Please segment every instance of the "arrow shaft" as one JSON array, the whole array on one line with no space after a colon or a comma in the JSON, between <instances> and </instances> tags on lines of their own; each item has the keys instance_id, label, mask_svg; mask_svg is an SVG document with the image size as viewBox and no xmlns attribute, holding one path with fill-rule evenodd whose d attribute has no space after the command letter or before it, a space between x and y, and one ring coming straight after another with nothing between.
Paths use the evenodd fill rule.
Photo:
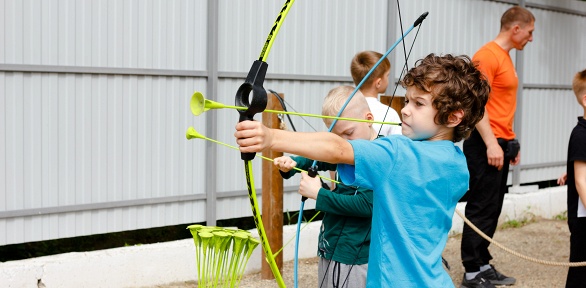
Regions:
<instances>
[{"instance_id":1,"label":"arrow shaft","mask_svg":"<svg viewBox=\"0 0 586 288\"><path fill-rule=\"evenodd\" d=\"M378 121L363 119L351 118L335 116L328 116L315 114L295 112L288 111L274 110L267 109L262 112L274 113L279 114L284 114L300 116L328 119L343 120L357 122L364 122L368 123L392 125L396 125L400 126L402 123L394 122L390 122ZM228 105L223 105L223 108L227 108L241 110L246 110L248 107Z\"/></svg>"},{"instance_id":2,"label":"arrow shaft","mask_svg":"<svg viewBox=\"0 0 586 288\"><path fill-rule=\"evenodd\" d=\"M235 146L216 140L203 136L201 136L201 139L204 139L212 142L218 144L237 150L239 150L239 148ZM339 181L323 176L319 175L317 176L325 180L336 183L336 184L340 184L340 182ZM263 159L268 161L273 162L273 159L260 155L258 156ZM307 171L299 168L297 167L293 167L294 170L307 173Z\"/></svg>"}]
</instances>

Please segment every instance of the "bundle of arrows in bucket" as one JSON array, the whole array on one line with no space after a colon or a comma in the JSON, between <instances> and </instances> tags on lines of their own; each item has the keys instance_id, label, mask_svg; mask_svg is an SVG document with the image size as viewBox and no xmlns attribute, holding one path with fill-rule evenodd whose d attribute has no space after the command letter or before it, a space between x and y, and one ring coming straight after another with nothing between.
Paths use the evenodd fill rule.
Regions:
<instances>
[{"instance_id":1,"label":"bundle of arrows in bucket","mask_svg":"<svg viewBox=\"0 0 586 288\"><path fill-rule=\"evenodd\" d=\"M257 239L252 237L250 232L243 230L233 230L220 227L213 227L198 225L191 225L186 228L190 230L194 240L196 249L195 249L198 278L198 287L238 287L246 266L254 250L261 242Z\"/></svg>"}]
</instances>

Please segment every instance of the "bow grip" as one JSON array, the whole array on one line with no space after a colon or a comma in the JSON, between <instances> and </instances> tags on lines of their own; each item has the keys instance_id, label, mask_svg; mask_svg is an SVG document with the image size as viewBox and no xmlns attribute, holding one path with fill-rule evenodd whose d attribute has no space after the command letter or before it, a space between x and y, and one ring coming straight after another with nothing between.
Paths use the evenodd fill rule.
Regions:
<instances>
[{"instance_id":1,"label":"bow grip","mask_svg":"<svg viewBox=\"0 0 586 288\"><path fill-rule=\"evenodd\" d=\"M308 171L308 175L313 178L315 178L317 175L317 168L316 166L312 166L306 171ZM302 196L301 201L305 202L308 198L304 196Z\"/></svg>"},{"instance_id":2,"label":"bow grip","mask_svg":"<svg viewBox=\"0 0 586 288\"><path fill-rule=\"evenodd\" d=\"M263 112L266 108L267 104L267 93L263 86L268 66L267 62L256 60L252 65L245 81L236 92L235 101L236 106L248 107L246 110L238 110L240 115L239 122L247 120L253 120L255 114ZM254 159L256 154L255 152L245 153L241 153L241 160L250 160Z\"/></svg>"}]
</instances>

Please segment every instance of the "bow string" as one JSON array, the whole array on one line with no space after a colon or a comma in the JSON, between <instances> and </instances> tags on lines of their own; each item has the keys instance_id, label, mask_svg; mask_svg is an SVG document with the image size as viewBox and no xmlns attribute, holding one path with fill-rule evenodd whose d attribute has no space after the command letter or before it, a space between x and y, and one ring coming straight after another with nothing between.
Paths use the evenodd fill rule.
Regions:
<instances>
[{"instance_id":1,"label":"bow string","mask_svg":"<svg viewBox=\"0 0 586 288\"><path fill-rule=\"evenodd\" d=\"M403 30L399 2L398 0L397 0L397 4L402 35L372 67L355 88L343 105L337 115L340 118L344 110L354 96L372 74L377 67L383 62L399 43L403 42L403 47L405 58L405 62L404 67L407 67L407 62L421 26L420 25L427 16L428 12L423 13L403 34ZM307 198L306 197L302 197L300 206L299 217L296 236L297 237L295 250L294 271L295 288L297 288L297 281L298 277L297 273L298 255L298 242L300 230L300 223L302 218L304 203ZM406 52L404 39L415 27L419 27L410 49L409 56ZM317 173L317 161L314 160L310 169L308 169L308 176L315 177ZM352 265L341 287L343 287L348 279L352 268L354 264L358 259L358 255L356 255ZM331 262L330 260L323 276L325 278L321 280L320 288L323 284ZM339 119L334 119L328 130L328 133L332 131L338 120ZM397 88L400 81L396 85L393 94L393 98ZM404 70L404 68L399 76L399 80L401 78ZM368 230L366 238L370 233L370 229ZM364 242L360 246L359 251L361 250ZM385 115L385 119L388 112L389 106ZM332 256L332 258L335 252L335 247Z\"/></svg>"}]
</instances>

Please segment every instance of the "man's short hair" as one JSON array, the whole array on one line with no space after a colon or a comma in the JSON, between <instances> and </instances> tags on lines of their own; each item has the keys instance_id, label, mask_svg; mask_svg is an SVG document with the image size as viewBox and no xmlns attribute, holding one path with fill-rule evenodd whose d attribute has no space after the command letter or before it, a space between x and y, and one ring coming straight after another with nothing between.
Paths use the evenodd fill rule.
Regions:
<instances>
[{"instance_id":1,"label":"man's short hair","mask_svg":"<svg viewBox=\"0 0 586 288\"><path fill-rule=\"evenodd\" d=\"M524 26L531 23L535 22L535 18L533 14L528 10L522 7L518 6L513 6L515 7L510 8L502 15L501 20L501 32L509 29L515 24L521 24L520 26Z\"/></svg>"},{"instance_id":2,"label":"man's short hair","mask_svg":"<svg viewBox=\"0 0 586 288\"><path fill-rule=\"evenodd\" d=\"M417 61L401 81L404 88L413 86L432 95L432 106L439 111L435 117L435 123L439 125L449 124L449 117L455 112L462 110L464 114L461 123L455 127L453 142L458 142L469 137L475 126L484 116L485 107L490 91L490 86L484 75L480 72L468 56L464 55L458 56L447 55L441 56L430 54L424 58Z\"/></svg>"}]
</instances>

